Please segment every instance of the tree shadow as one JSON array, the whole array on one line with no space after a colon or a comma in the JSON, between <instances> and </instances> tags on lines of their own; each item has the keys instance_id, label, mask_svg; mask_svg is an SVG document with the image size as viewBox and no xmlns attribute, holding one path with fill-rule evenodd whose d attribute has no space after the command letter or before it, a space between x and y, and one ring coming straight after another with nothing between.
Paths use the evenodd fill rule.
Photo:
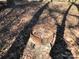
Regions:
<instances>
[{"instance_id":1,"label":"tree shadow","mask_svg":"<svg viewBox=\"0 0 79 59\"><path fill-rule=\"evenodd\" d=\"M52 48L50 52L50 55L52 57L52 59L67 59L68 58L68 56L63 56L60 54L60 57L59 56L56 58L55 55L59 54L59 53L63 53L64 54L65 52L64 51L66 51L66 47L67 47L67 45L66 42L64 41L64 30L65 30L65 23L68 13L72 5L73 5L73 3L68 8L64 14L64 15L63 15L62 24L61 25L57 24L57 32L56 32L56 42L55 42L55 45ZM57 48L56 47L57 45L61 45L62 47L58 47L59 52L54 53L54 51L56 51ZM74 59L72 58L72 59ZM72 54L71 54L72 55ZM61 56L62 56L62 57Z\"/></svg>"},{"instance_id":2,"label":"tree shadow","mask_svg":"<svg viewBox=\"0 0 79 59\"><path fill-rule=\"evenodd\" d=\"M27 24L25 25L23 30L21 31L12 45L5 55L1 57L3 58L0 59L20 59L20 56L22 56L23 52L24 49L27 44L28 40L30 36L31 31L33 26L35 26L35 24L37 24L39 17L42 13L44 9L48 6L49 3L46 3L44 6L37 11L29 23L30 24Z\"/></svg>"}]
</instances>

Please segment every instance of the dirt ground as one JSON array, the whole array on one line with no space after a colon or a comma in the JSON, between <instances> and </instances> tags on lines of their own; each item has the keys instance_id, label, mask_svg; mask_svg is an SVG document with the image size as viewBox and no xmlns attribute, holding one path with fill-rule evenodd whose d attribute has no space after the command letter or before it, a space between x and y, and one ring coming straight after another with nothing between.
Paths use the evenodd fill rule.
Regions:
<instances>
[{"instance_id":1,"label":"dirt ground","mask_svg":"<svg viewBox=\"0 0 79 59\"><path fill-rule=\"evenodd\" d=\"M79 4L70 3L66 2L54 2L48 3L34 2L30 2L28 3L27 3L16 5L13 6L13 5L0 10L0 59L73 59L73 57L75 57L75 59L78 59L79 57L79 41L79 12L78 7L79 9ZM33 34L33 36L30 35ZM74 55L78 55L78 56L76 56ZM40 37L42 38L39 38ZM74 50L76 51L73 51Z\"/></svg>"}]
</instances>

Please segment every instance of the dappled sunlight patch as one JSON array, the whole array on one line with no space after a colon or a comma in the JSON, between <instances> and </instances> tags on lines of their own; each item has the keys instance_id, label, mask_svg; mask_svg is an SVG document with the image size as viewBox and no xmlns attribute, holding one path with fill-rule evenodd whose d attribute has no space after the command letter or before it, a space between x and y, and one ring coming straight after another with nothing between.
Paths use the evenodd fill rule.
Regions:
<instances>
[{"instance_id":1,"label":"dappled sunlight patch","mask_svg":"<svg viewBox=\"0 0 79 59\"><path fill-rule=\"evenodd\" d=\"M77 18L74 16L70 16L68 15L67 17L66 26L74 26L78 25L79 21L78 18Z\"/></svg>"}]
</instances>

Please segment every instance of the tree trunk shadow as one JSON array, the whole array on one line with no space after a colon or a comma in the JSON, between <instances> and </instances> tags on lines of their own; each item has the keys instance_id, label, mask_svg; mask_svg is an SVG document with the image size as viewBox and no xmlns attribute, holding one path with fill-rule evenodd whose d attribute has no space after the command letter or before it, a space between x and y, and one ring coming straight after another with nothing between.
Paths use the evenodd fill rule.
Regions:
<instances>
[{"instance_id":1,"label":"tree trunk shadow","mask_svg":"<svg viewBox=\"0 0 79 59\"><path fill-rule=\"evenodd\" d=\"M55 42L55 45L52 48L50 52L50 55L52 57L52 59L67 59L68 58L68 56L62 56L60 53L63 53L64 54L65 52L64 51L66 51L66 47L67 47L67 45L66 42L64 40L65 21L66 21L66 17L67 17L67 15L70 9L73 4L72 4L68 7L67 11L64 13L64 15L63 15L62 24L61 25L57 25L57 32L56 32L56 42ZM57 48L56 47L57 47L57 45L61 45L62 47L58 47L59 52L56 53L53 52L56 51ZM56 58L55 55L59 53L60 54L60 57ZM62 56L62 57L61 56Z\"/></svg>"}]
</instances>

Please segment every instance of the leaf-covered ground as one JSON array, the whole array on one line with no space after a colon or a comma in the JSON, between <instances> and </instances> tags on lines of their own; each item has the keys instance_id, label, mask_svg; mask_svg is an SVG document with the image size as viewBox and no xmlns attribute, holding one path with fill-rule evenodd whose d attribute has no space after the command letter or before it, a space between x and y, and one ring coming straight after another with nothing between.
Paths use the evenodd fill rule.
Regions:
<instances>
[{"instance_id":1,"label":"leaf-covered ground","mask_svg":"<svg viewBox=\"0 0 79 59\"><path fill-rule=\"evenodd\" d=\"M67 3L67 2L52 2L52 3L47 3L48 4L40 3L40 2L30 2L30 3L25 3L20 5L14 5L14 6L13 5L9 7L7 7L3 9L0 11L0 59L46 59L47 58L47 59L72 59L74 55L78 55L78 56L75 56L76 59L79 58L79 53L76 53L76 52L79 52L78 48L79 46L78 45L79 45L79 13L77 7L75 6L75 4L72 3ZM40 27L37 26L37 29L34 29L34 30L36 30L38 33L39 31L38 31L40 29L40 27L43 29L43 28L47 28L46 30L48 29L48 27L51 27L52 33L55 33L53 34L54 37L52 39L54 38L55 39L55 42L54 42L55 44L52 44L50 42L46 44L43 44L45 42L46 43L46 40L43 39L43 42L39 41L40 39L37 40L38 41L34 40L34 42L36 42L36 43L33 43L33 45L32 44L30 44L30 39L29 38L31 38L30 34L32 32L34 26L36 26L36 25L40 25ZM45 35L47 38L48 34ZM75 49L75 50L78 50L78 51L73 51ZM37 44L41 46L37 46ZM78 3L77 6L79 6ZM40 24L43 24L43 25L40 25ZM42 26L45 26L42 28ZM40 33L42 30L40 30ZM41 44L38 44L40 42ZM74 55L72 56L73 53ZM46 25L44 25L45 23ZM44 37L43 35L42 37ZM52 45L54 45L53 47ZM50 32L49 32L50 35ZM46 25L48 25L46 26ZM49 41L51 41L49 40ZM76 47L74 48L74 47ZM78 8L79 8L79 7ZM37 30L38 29L38 30ZM50 31L50 30L49 30ZM42 35L42 34L41 34ZM40 36L40 35L39 36ZM36 39L36 38L35 38ZM47 41L48 42L48 41ZM37 44L36 43L37 43ZM29 44L30 44L30 45ZM51 44L51 45L50 44Z\"/></svg>"}]
</instances>

